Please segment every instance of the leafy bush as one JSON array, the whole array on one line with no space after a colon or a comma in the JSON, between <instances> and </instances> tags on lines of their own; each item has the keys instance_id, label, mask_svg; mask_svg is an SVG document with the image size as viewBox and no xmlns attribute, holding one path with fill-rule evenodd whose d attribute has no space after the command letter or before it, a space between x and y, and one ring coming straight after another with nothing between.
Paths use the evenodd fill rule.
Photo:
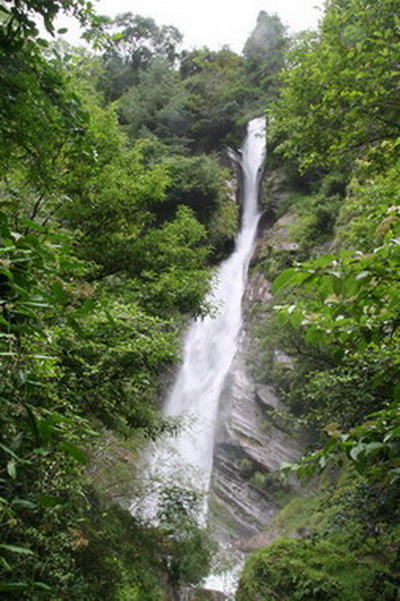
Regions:
<instances>
[{"instance_id":1,"label":"leafy bush","mask_svg":"<svg viewBox=\"0 0 400 601\"><path fill-rule=\"evenodd\" d=\"M248 561L242 575L236 597L237 601L255 601L259 599L278 599L285 601L395 601L397 590L384 566L371 559L358 559L356 555L344 547L322 540L277 540L266 549L256 551Z\"/></svg>"}]
</instances>

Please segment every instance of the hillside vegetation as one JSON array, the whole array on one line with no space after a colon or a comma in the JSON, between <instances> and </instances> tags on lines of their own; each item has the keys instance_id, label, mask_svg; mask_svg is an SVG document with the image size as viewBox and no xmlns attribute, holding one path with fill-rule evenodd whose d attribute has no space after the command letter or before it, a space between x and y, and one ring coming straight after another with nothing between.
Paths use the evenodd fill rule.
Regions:
<instances>
[{"instance_id":1,"label":"hillside vegetation","mask_svg":"<svg viewBox=\"0 0 400 601\"><path fill-rule=\"evenodd\" d=\"M283 510L294 526L285 533L302 537L295 540L283 538L254 553L245 568L237 595L238 601L266 600L397 600L400 587L399 559L400 391L399 313L400 307L400 226L399 97L400 75L398 67L400 54L399 3L394 1L330 0L319 32L303 34L293 41L282 75L284 84L279 100L269 107L273 162L286 169L286 176L298 192L285 202L286 207L276 207L281 213L289 209L296 215L296 225L291 229L292 249L268 253L258 267L266 277L273 279L274 307L264 324L258 325L265 381L276 385L287 407L308 430L313 441L302 462L285 468L301 478L314 477L312 507L307 498L295 500L292 511ZM293 359L289 366L274 364L273 348L280 348ZM299 519L303 506L311 508ZM277 523L285 523L283 512Z\"/></svg>"}]
</instances>

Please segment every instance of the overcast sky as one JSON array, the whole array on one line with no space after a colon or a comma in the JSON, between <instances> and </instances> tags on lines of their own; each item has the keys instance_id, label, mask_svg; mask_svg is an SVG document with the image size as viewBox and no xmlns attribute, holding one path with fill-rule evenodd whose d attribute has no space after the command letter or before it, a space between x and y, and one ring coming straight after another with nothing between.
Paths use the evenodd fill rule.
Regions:
<instances>
[{"instance_id":1,"label":"overcast sky","mask_svg":"<svg viewBox=\"0 0 400 601\"><path fill-rule=\"evenodd\" d=\"M153 17L158 25L175 25L184 35L184 48L205 46L217 50L226 44L237 52L241 52L248 36L254 28L259 11L263 10L269 13L277 13L292 32L310 28L315 28L322 14L321 8L324 4L324 0L164 0L94 0L94 5L97 13L107 15L112 17L119 13L130 11L134 14ZM77 43L79 37L77 29L74 25L63 20L58 26L69 26L69 33L64 37L73 43Z\"/></svg>"}]
</instances>

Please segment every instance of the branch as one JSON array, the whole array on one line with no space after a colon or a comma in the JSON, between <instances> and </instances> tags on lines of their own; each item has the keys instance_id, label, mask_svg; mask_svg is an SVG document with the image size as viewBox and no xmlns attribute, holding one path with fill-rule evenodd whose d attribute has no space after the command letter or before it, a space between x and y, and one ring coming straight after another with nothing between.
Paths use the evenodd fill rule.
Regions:
<instances>
[{"instance_id":1,"label":"branch","mask_svg":"<svg viewBox=\"0 0 400 601\"><path fill-rule=\"evenodd\" d=\"M42 192L34 205L32 212L30 216L30 220L33 221L41 208L41 203L45 196L46 192Z\"/></svg>"},{"instance_id":2,"label":"branch","mask_svg":"<svg viewBox=\"0 0 400 601\"><path fill-rule=\"evenodd\" d=\"M318 354L311 351L307 346L305 351L301 346L301 342L297 343L299 342L295 341L291 341L292 345L294 346L295 350L298 355L314 359L315 360L324 363L331 368L337 367L338 363L333 361L332 359L322 354Z\"/></svg>"}]
</instances>

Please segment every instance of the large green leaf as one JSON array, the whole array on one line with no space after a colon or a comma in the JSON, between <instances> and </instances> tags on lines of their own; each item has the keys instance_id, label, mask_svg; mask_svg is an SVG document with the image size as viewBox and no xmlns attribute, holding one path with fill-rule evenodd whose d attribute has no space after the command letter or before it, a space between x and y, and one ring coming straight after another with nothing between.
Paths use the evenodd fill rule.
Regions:
<instances>
[{"instance_id":1,"label":"large green leaf","mask_svg":"<svg viewBox=\"0 0 400 601\"><path fill-rule=\"evenodd\" d=\"M27 548L14 545L10 544L0 543L0 549L1 549L15 553L22 554L32 555L34 554L32 550Z\"/></svg>"}]
</instances>

